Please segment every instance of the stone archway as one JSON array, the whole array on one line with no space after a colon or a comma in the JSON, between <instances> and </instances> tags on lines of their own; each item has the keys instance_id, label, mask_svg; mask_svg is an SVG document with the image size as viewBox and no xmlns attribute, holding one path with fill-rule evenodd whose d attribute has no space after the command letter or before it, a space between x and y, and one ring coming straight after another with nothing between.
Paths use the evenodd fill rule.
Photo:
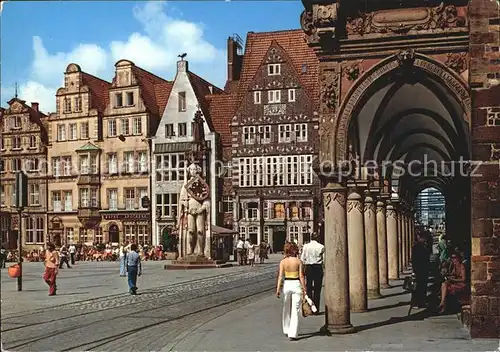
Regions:
<instances>
[{"instance_id":1,"label":"stone archway","mask_svg":"<svg viewBox=\"0 0 500 352\"><path fill-rule=\"evenodd\" d=\"M383 79L404 67L405 63L401 57L404 55L408 55L407 59L414 68L423 74L431 76L443 85L452 94L456 97L464 112L466 120L470 120L471 108L471 100L466 83L454 72L441 63L423 54L416 53L412 50L404 50L385 59L370 69L360 77L356 83L351 87L339 108L339 112L335 123L333 136L336 142L331 153L337 162L345 160L348 156L348 132L349 126L353 113L358 105L363 102L363 97L370 92L370 88L373 87L375 82Z\"/></svg>"}]
</instances>

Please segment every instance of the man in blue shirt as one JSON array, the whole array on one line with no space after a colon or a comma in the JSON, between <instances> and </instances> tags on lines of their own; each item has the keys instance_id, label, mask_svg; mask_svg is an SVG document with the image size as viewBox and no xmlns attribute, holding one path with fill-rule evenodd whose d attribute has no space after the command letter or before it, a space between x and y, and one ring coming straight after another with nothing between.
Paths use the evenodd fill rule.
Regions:
<instances>
[{"instance_id":1,"label":"man in blue shirt","mask_svg":"<svg viewBox=\"0 0 500 352\"><path fill-rule=\"evenodd\" d=\"M142 271L141 260L139 255L137 252L137 244L132 244L130 248L132 250L127 254L126 259L126 267L128 275L128 279L129 291L131 295L136 295L137 288L136 283L137 285L137 277L141 275Z\"/></svg>"}]
</instances>

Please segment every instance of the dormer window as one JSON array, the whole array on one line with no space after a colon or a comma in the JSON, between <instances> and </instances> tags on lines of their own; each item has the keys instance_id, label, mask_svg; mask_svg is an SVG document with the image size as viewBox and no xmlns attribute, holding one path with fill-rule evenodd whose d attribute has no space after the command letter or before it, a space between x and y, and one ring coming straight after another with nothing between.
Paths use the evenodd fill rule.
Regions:
<instances>
[{"instance_id":1,"label":"dormer window","mask_svg":"<svg viewBox=\"0 0 500 352\"><path fill-rule=\"evenodd\" d=\"M126 93L126 97L127 101L126 99L127 106L133 106L134 104L134 93L132 92L128 92Z\"/></svg>"},{"instance_id":2,"label":"dormer window","mask_svg":"<svg viewBox=\"0 0 500 352\"><path fill-rule=\"evenodd\" d=\"M254 104L261 104L261 92L259 91L255 91L254 94Z\"/></svg>"},{"instance_id":3,"label":"dormer window","mask_svg":"<svg viewBox=\"0 0 500 352\"><path fill-rule=\"evenodd\" d=\"M268 92L268 103L279 103L281 100L281 91L279 90L271 90L269 91Z\"/></svg>"},{"instance_id":4,"label":"dormer window","mask_svg":"<svg viewBox=\"0 0 500 352\"><path fill-rule=\"evenodd\" d=\"M281 66L278 62L278 64L269 64L268 67L268 74L269 76L276 75L280 75L281 73Z\"/></svg>"},{"instance_id":5,"label":"dormer window","mask_svg":"<svg viewBox=\"0 0 500 352\"><path fill-rule=\"evenodd\" d=\"M69 98L64 98L64 113L71 113L71 99Z\"/></svg>"},{"instance_id":6,"label":"dormer window","mask_svg":"<svg viewBox=\"0 0 500 352\"><path fill-rule=\"evenodd\" d=\"M122 93L116 93L115 96L115 107L122 107L123 105L123 98Z\"/></svg>"},{"instance_id":7,"label":"dormer window","mask_svg":"<svg viewBox=\"0 0 500 352\"><path fill-rule=\"evenodd\" d=\"M179 92L178 95L178 111L181 112L187 111L186 110L186 92Z\"/></svg>"}]
</instances>

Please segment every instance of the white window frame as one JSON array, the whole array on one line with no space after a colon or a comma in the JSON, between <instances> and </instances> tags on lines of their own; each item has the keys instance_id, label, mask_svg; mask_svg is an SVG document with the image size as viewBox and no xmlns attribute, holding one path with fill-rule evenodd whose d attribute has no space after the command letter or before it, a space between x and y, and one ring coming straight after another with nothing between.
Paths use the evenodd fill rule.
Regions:
<instances>
[{"instance_id":1,"label":"white window frame","mask_svg":"<svg viewBox=\"0 0 500 352\"><path fill-rule=\"evenodd\" d=\"M68 125L68 140L69 140L73 141L78 139L78 135L77 131L78 131L76 123L72 123Z\"/></svg>"},{"instance_id":2,"label":"white window frame","mask_svg":"<svg viewBox=\"0 0 500 352\"><path fill-rule=\"evenodd\" d=\"M146 151L140 151L142 152L138 152L138 171L142 173L148 172L148 156Z\"/></svg>"},{"instance_id":3,"label":"white window frame","mask_svg":"<svg viewBox=\"0 0 500 352\"><path fill-rule=\"evenodd\" d=\"M118 189L116 188L111 188L107 190L107 195L108 209L111 210L118 210Z\"/></svg>"},{"instance_id":4,"label":"white window frame","mask_svg":"<svg viewBox=\"0 0 500 352\"><path fill-rule=\"evenodd\" d=\"M139 209L143 209L141 210L147 209L142 207L142 198L146 196L148 196L148 188L144 187L140 187L142 188L138 188L137 191L139 199Z\"/></svg>"},{"instance_id":5,"label":"white window frame","mask_svg":"<svg viewBox=\"0 0 500 352\"><path fill-rule=\"evenodd\" d=\"M291 102L295 102L296 100L296 90L294 89L288 89L288 101Z\"/></svg>"},{"instance_id":6,"label":"white window frame","mask_svg":"<svg viewBox=\"0 0 500 352\"><path fill-rule=\"evenodd\" d=\"M281 64L279 63L275 63L271 64L268 64L268 74L269 76L280 75L281 73Z\"/></svg>"},{"instance_id":7,"label":"white window frame","mask_svg":"<svg viewBox=\"0 0 500 352\"><path fill-rule=\"evenodd\" d=\"M261 104L261 91L254 91L254 104Z\"/></svg>"},{"instance_id":8,"label":"white window frame","mask_svg":"<svg viewBox=\"0 0 500 352\"><path fill-rule=\"evenodd\" d=\"M243 144L248 145L255 144L256 135L255 130L256 132L256 126L244 126L243 129Z\"/></svg>"},{"instance_id":9,"label":"white window frame","mask_svg":"<svg viewBox=\"0 0 500 352\"><path fill-rule=\"evenodd\" d=\"M53 157L52 160L52 175L56 177L61 176L61 161L60 157Z\"/></svg>"},{"instance_id":10,"label":"white window frame","mask_svg":"<svg viewBox=\"0 0 500 352\"><path fill-rule=\"evenodd\" d=\"M142 118L140 117L135 117L134 119L133 117L132 134L135 135L141 135L142 133Z\"/></svg>"},{"instance_id":11,"label":"white window frame","mask_svg":"<svg viewBox=\"0 0 500 352\"><path fill-rule=\"evenodd\" d=\"M82 122L80 125L80 139L84 140L89 139L90 135L89 126L89 122Z\"/></svg>"},{"instance_id":12,"label":"white window frame","mask_svg":"<svg viewBox=\"0 0 500 352\"><path fill-rule=\"evenodd\" d=\"M120 121L120 134L126 136L130 135L130 122L128 118L121 118Z\"/></svg>"},{"instance_id":13,"label":"white window frame","mask_svg":"<svg viewBox=\"0 0 500 352\"><path fill-rule=\"evenodd\" d=\"M307 123L304 123L300 124L296 124L294 125L295 135L295 140L298 142L307 142L308 140L308 125Z\"/></svg>"},{"instance_id":14,"label":"white window frame","mask_svg":"<svg viewBox=\"0 0 500 352\"><path fill-rule=\"evenodd\" d=\"M73 210L73 206L72 191L62 191L62 196L61 196L63 208L61 209L64 211L70 212Z\"/></svg>"},{"instance_id":15,"label":"white window frame","mask_svg":"<svg viewBox=\"0 0 500 352\"><path fill-rule=\"evenodd\" d=\"M173 137L175 136L174 125L175 124L168 123L170 124L165 124L165 136L166 138Z\"/></svg>"},{"instance_id":16,"label":"white window frame","mask_svg":"<svg viewBox=\"0 0 500 352\"><path fill-rule=\"evenodd\" d=\"M64 124L58 124L57 127L57 141L65 141L67 140L66 131L66 125Z\"/></svg>"},{"instance_id":17,"label":"white window frame","mask_svg":"<svg viewBox=\"0 0 500 352\"><path fill-rule=\"evenodd\" d=\"M90 155L90 173L93 174L98 174L99 170L99 166L98 159L97 155Z\"/></svg>"},{"instance_id":18,"label":"white window frame","mask_svg":"<svg viewBox=\"0 0 500 352\"><path fill-rule=\"evenodd\" d=\"M271 125L261 125L259 126L258 127L258 131L261 145L262 144L267 144L271 143L272 139Z\"/></svg>"},{"instance_id":19,"label":"white window frame","mask_svg":"<svg viewBox=\"0 0 500 352\"><path fill-rule=\"evenodd\" d=\"M108 153L108 173L111 174L117 174L118 172L118 157L117 153Z\"/></svg>"},{"instance_id":20,"label":"white window frame","mask_svg":"<svg viewBox=\"0 0 500 352\"><path fill-rule=\"evenodd\" d=\"M128 210L132 210L136 209L136 192L135 188L124 188L124 197L125 209Z\"/></svg>"},{"instance_id":21,"label":"white window frame","mask_svg":"<svg viewBox=\"0 0 500 352\"><path fill-rule=\"evenodd\" d=\"M71 176L72 174L72 157L70 156L64 156L60 158L60 166L62 173L63 176Z\"/></svg>"},{"instance_id":22,"label":"white window frame","mask_svg":"<svg viewBox=\"0 0 500 352\"><path fill-rule=\"evenodd\" d=\"M278 139L279 143L288 143L292 141L292 125L290 124L286 124L284 125L280 125L278 126L279 134Z\"/></svg>"},{"instance_id":23,"label":"white window frame","mask_svg":"<svg viewBox=\"0 0 500 352\"><path fill-rule=\"evenodd\" d=\"M269 90L268 93L268 103L280 103L281 101L281 90Z\"/></svg>"},{"instance_id":24,"label":"white window frame","mask_svg":"<svg viewBox=\"0 0 500 352\"><path fill-rule=\"evenodd\" d=\"M158 155L156 157L156 181L159 182L184 182L187 172L187 162L184 154L180 153L168 153L170 154Z\"/></svg>"},{"instance_id":25,"label":"white window frame","mask_svg":"<svg viewBox=\"0 0 500 352\"><path fill-rule=\"evenodd\" d=\"M108 129L108 137L116 137L117 135L117 120L115 119L111 119L107 121Z\"/></svg>"},{"instance_id":26,"label":"white window frame","mask_svg":"<svg viewBox=\"0 0 500 352\"><path fill-rule=\"evenodd\" d=\"M90 157L87 153L85 156L85 154L79 156L79 160L80 174L82 175L86 175L90 174Z\"/></svg>"},{"instance_id":27,"label":"white window frame","mask_svg":"<svg viewBox=\"0 0 500 352\"><path fill-rule=\"evenodd\" d=\"M166 218L175 218L178 214L178 205L179 195L176 193L163 193L156 195L156 211L161 217Z\"/></svg>"},{"instance_id":28,"label":"white window frame","mask_svg":"<svg viewBox=\"0 0 500 352\"><path fill-rule=\"evenodd\" d=\"M221 212L226 213L233 213L234 207L234 201L232 196L223 196L222 199L222 203Z\"/></svg>"},{"instance_id":29,"label":"white window frame","mask_svg":"<svg viewBox=\"0 0 500 352\"><path fill-rule=\"evenodd\" d=\"M88 188L80 188L79 191L79 204L81 208L89 208L90 202L90 189Z\"/></svg>"},{"instance_id":30,"label":"white window frame","mask_svg":"<svg viewBox=\"0 0 500 352\"><path fill-rule=\"evenodd\" d=\"M123 152L123 158L124 172L127 173L134 173L134 156L134 152L128 151L127 152Z\"/></svg>"}]
</instances>

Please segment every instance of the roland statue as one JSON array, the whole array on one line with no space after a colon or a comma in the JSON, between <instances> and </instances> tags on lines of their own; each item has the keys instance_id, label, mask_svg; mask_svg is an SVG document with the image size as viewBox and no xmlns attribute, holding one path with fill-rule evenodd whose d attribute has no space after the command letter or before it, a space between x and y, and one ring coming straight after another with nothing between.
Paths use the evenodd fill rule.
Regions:
<instances>
[{"instance_id":1,"label":"roland statue","mask_svg":"<svg viewBox=\"0 0 500 352\"><path fill-rule=\"evenodd\" d=\"M187 222L187 255L205 256L206 248L207 218L210 206L209 195L209 187L201 175L202 170L199 165L192 163L188 168L189 181L181 188L179 203L180 203L180 218L179 223L181 227L179 233L184 234L185 225Z\"/></svg>"}]
</instances>

